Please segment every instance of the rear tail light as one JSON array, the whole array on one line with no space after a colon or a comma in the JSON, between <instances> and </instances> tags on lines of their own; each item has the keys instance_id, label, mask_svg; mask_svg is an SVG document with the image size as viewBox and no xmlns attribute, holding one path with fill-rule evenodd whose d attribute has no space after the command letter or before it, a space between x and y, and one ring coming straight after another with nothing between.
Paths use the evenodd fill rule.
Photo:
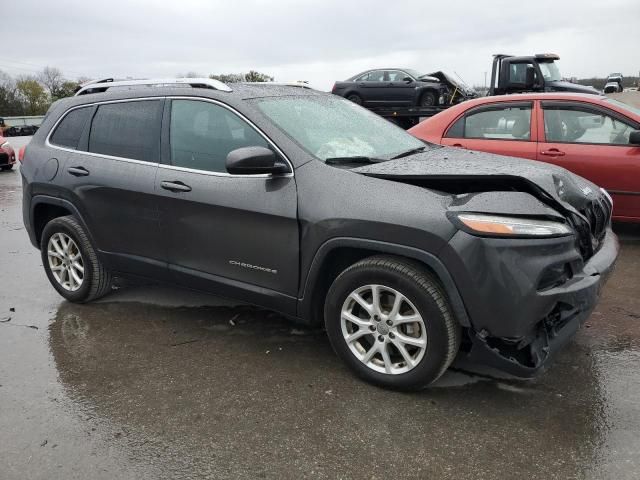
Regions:
<instances>
[{"instance_id":1,"label":"rear tail light","mask_svg":"<svg viewBox=\"0 0 640 480\"><path fill-rule=\"evenodd\" d=\"M334 83L333 87L332 88L331 92L334 93L336 89L337 83Z\"/></svg>"},{"instance_id":2,"label":"rear tail light","mask_svg":"<svg viewBox=\"0 0 640 480\"><path fill-rule=\"evenodd\" d=\"M24 157L26 146L24 146L19 149L18 157L18 161L19 159L20 163L23 163L24 159Z\"/></svg>"}]
</instances>

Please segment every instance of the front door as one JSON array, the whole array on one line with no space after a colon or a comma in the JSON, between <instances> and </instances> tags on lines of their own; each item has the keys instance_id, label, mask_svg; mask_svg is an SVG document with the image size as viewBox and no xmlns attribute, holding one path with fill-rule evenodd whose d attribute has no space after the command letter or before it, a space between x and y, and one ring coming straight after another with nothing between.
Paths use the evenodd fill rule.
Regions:
<instances>
[{"instance_id":1,"label":"front door","mask_svg":"<svg viewBox=\"0 0 640 480\"><path fill-rule=\"evenodd\" d=\"M579 175L604 188L612 195L614 202L614 216L620 219L640 219L640 146L629 144L629 133L639 126L630 119L624 118L618 113L582 103L556 101L558 102L542 102L542 110L544 118L544 129L538 147L538 159L561 166Z\"/></svg>"},{"instance_id":2,"label":"front door","mask_svg":"<svg viewBox=\"0 0 640 480\"><path fill-rule=\"evenodd\" d=\"M275 298L295 297L298 286L298 245L297 200L295 181L291 173L279 176L259 175L229 175L226 171L226 158L229 152L241 147L260 146L275 149L260 132L229 108L215 101L176 99L170 101L170 115L165 117L164 133L167 165L160 165L155 186L161 194L160 212L168 250L167 254L170 270L178 282L232 297L240 296L250 302L270 307Z\"/></svg>"}]
</instances>

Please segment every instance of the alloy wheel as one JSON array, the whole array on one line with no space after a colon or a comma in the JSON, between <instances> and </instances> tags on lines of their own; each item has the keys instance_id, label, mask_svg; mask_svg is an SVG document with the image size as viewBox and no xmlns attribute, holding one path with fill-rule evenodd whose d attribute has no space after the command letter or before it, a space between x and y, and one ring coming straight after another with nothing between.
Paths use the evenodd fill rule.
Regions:
<instances>
[{"instance_id":1,"label":"alloy wheel","mask_svg":"<svg viewBox=\"0 0 640 480\"><path fill-rule=\"evenodd\" d=\"M424 320L414 304L402 293L392 288L380 285L366 285L355 290L348 295L341 310L341 328L344 340L355 357L370 369L382 373L395 375L408 372L418 365L426 352L427 338Z\"/></svg>"},{"instance_id":2,"label":"alloy wheel","mask_svg":"<svg viewBox=\"0 0 640 480\"><path fill-rule=\"evenodd\" d=\"M66 290L73 292L78 290L82 285L84 281L84 262L80 251L74 240L68 235L64 233L58 232L51 236L48 242L47 253L48 261L50 269L56 281Z\"/></svg>"}]
</instances>

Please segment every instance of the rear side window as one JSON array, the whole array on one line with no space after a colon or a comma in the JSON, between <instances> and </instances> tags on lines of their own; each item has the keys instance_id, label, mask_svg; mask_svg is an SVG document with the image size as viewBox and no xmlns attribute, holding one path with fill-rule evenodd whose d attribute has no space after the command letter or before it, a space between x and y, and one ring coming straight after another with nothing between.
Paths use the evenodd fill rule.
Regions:
<instances>
[{"instance_id":1,"label":"rear side window","mask_svg":"<svg viewBox=\"0 0 640 480\"><path fill-rule=\"evenodd\" d=\"M494 106L469 113L455 122L449 129L445 136L449 138L469 138L476 139L509 140L530 141L532 107L528 104L523 106L507 105L498 107Z\"/></svg>"},{"instance_id":2,"label":"rear side window","mask_svg":"<svg viewBox=\"0 0 640 480\"><path fill-rule=\"evenodd\" d=\"M160 100L143 100L145 101L124 102L100 105L93 119L89 140L89 152L151 162L159 162L160 129L162 110L162 104Z\"/></svg>"},{"instance_id":3,"label":"rear side window","mask_svg":"<svg viewBox=\"0 0 640 480\"><path fill-rule=\"evenodd\" d=\"M81 135L87 122L89 121L92 107L84 107L73 110L66 115L58 125L50 139L50 143L55 145L73 149L77 149Z\"/></svg>"}]
</instances>

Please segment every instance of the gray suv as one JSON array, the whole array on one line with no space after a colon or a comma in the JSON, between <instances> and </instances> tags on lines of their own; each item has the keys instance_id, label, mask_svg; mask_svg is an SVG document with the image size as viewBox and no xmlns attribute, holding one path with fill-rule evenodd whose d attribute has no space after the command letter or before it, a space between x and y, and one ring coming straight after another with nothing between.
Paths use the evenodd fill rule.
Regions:
<instances>
[{"instance_id":1,"label":"gray suv","mask_svg":"<svg viewBox=\"0 0 640 480\"><path fill-rule=\"evenodd\" d=\"M387 121L340 97L294 86L225 84L205 79L98 83L83 88L76 97L55 102L26 150L22 166L24 222L34 246L40 249L44 268L53 287L70 302L87 302L109 293L113 276L136 276L210 292L259 305L312 325L324 324L334 350L356 374L377 385L399 389L420 389L435 381L459 354L523 377L532 376L567 342L590 314L618 254L618 241L610 227L612 201L605 191L566 170L546 164L423 143Z\"/></svg>"}]
</instances>

